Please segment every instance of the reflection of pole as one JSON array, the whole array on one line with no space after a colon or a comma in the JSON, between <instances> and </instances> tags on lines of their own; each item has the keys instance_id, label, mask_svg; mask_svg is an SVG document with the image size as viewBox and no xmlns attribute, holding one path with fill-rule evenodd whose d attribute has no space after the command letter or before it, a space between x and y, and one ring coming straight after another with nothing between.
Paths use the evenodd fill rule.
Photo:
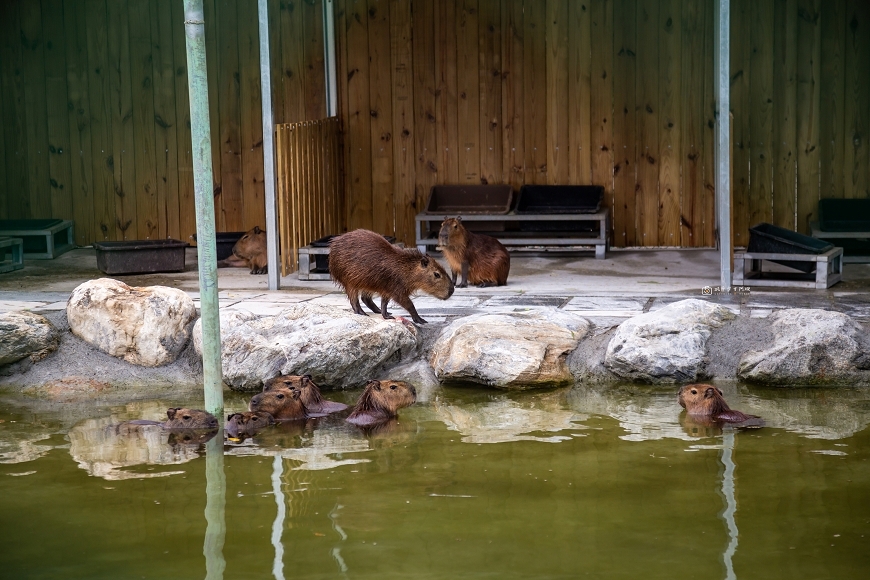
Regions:
<instances>
[{"instance_id":1,"label":"reflection of pole","mask_svg":"<svg viewBox=\"0 0 870 580\"><path fill-rule=\"evenodd\" d=\"M224 457L223 453L224 433L222 427L215 436L206 445L206 460L207 500L205 514L207 525L203 551L206 561L206 580L222 580L226 563L222 551L226 536L225 513L226 482L224 471Z\"/></svg>"},{"instance_id":2,"label":"reflection of pole","mask_svg":"<svg viewBox=\"0 0 870 580\"><path fill-rule=\"evenodd\" d=\"M735 519L736 507L734 473L736 467L732 458L735 442L734 433L731 429L723 433L723 443L722 462L725 468L723 478L721 492L725 500L725 508L721 516L726 524L729 537L729 543L723 555L724 562L726 569L726 580L737 580L733 567L733 557L736 551L738 543L738 530Z\"/></svg>"},{"instance_id":3,"label":"reflection of pole","mask_svg":"<svg viewBox=\"0 0 870 580\"><path fill-rule=\"evenodd\" d=\"M283 565L283 559L284 551L282 541L281 542L286 510L285 500L284 495L281 489L281 479L283 472L283 461L281 455L276 455L273 462L272 482L274 495L277 508L276 518L273 524L271 540L274 547L275 555L273 566L273 575L276 580L284 580Z\"/></svg>"}]
</instances>

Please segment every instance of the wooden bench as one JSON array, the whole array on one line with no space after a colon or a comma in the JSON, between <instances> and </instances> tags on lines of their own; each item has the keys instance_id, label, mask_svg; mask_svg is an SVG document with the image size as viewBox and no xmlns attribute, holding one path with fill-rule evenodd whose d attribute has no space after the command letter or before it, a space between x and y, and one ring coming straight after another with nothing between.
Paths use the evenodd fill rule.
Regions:
<instances>
[{"instance_id":1,"label":"wooden bench","mask_svg":"<svg viewBox=\"0 0 870 580\"><path fill-rule=\"evenodd\" d=\"M73 221L56 219L25 219L21 220L0 220L0 236L21 238L24 244L24 258L31 259L53 259L75 247L73 231Z\"/></svg>"},{"instance_id":2,"label":"wooden bench","mask_svg":"<svg viewBox=\"0 0 870 580\"><path fill-rule=\"evenodd\" d=\"M820 230L818 222L810 222L811 232L813 237L827 241L837 246L839 240L852 240L866 242L870 246L870 232L848 232L826 231ZM843 263L870 263L870 250L867 255L863 254L853 254L844 250Z\"/></svg>"},{"instance_id":3,"label":"wooden bench","mask_svg":"<svg viewBox=\"0 0 870 580\"><path fill-rule=\"evenodd\" d=\"M806 254L745 252L734 254L734 271L732 283L737 286L796 287L818 289L827 289L842 279L843 249L836 247L821 254ZM763 261L775 261L780 264L791 262L816 262L815 272L764 272Z\"/></svg>"},{"instance_id":4,"label":"wooden bench","mask_svg":"<svg viewBox=\"0 0 870 580\"><path fill-rule=\"evenodd\" d=\"M3 273L23 268L23 240L19 238L0 237L0 273Z\"/></svg>"}]
</instances>

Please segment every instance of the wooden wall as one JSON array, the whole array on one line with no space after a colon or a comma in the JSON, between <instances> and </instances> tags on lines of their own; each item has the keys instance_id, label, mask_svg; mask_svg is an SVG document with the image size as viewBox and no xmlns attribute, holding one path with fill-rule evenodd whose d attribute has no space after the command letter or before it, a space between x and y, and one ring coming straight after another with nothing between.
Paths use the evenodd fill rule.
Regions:
<instances>
[{"instance_id":1,"label":"wooden wall","mask_svg":"<svg viewBox=\"0 0 870 580\"><path fill-rule=\"evenodd\" d=\"M0 2L0 101L3 110L0 137L0 218L56 217L75 220L77 244L88 244L98 240L173 238L188 240L195 230L183 8L181 0L21 0ZM212 130L216 224L219 231L243 231L265 223L257 2L234 0L204 0ZM292 122L325 117L321 0L270 0L273 92L276 122Z\"/></svg>"},{"instance_id":2,"label":"wooden wall","mask_svg":"<svg viewBox=\"0 0 870 580\"><path fill-rule=\"evenodd\" d=\"M410 0L337 0L342 118L346 120L346 160L349 227L367 227L411 241L414 215L424 205L430 185L444 183L510 183L517 189L524 183L594 183L606 186L606 205L612 209L615 246L715 246L713 54L713 2L702 0ZM863 0L732 0L732 67L734 115L734 195L736 242L746 244L749 225L766 220L804 232L819 197L868 196L870 173L867 118L870 113L870 3Z\"/></svg>"}]
</instances>

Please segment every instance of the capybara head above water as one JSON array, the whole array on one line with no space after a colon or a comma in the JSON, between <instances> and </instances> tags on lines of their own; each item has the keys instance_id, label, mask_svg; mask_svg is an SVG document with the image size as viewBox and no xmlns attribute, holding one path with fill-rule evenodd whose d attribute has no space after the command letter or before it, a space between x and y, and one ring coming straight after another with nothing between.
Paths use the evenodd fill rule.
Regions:
<instances>
[{"instance_id":1,"label":"capybara head above water","mask_svg":"<svg viewBox=\"0 0 870 580\"><path fill-rule=\"evenodd\" d=\"M232 248L233 255L245 261L251 267L251 274L266 274L268 261L267 257L266 234L259 226L255 226L241 237Z\"/></svg>"},{"instance_id":2,"label":"capybara head above water","mask_svg":"<svg viewBox=\"0 0 870 580\"><path fill-rule=\"evenodd\" d=\"M470 232L464 226L460 217L446 217L442 223L439 233L439 245L452 271L452 281L456 283L458 274L462 273L458 287L466 287L469 283L482 287L501 285L506 285L510 267L510 256L504 245L492 236Z\"/></svg>"},{"instance_id":3,"label":"capybara head above water","mask_svg":"<svg viewBox=\"0 0 870 580\"><path fill-rule=\"evenodd\" d=\"M229 414L225 426L225 433L230 437L238 437L242 435L252 436L267 426L275 424L275 419L270 413L264 412L254 412L248 411L246 412Z\"/></svg>"},{"instance_id":4,"label":"capybara head above water","mask_svg":"<svg viewBox=\"0 0 870 580\"><path fill-rule=\"evenodd\" d=\"M213 415L205 411L201 410L182 408L169 408L167 411L168 420L162 423L163 428L175 430L190 429L214 429L218 428L218 421Z\"/></svg>"},{"instance_id":5,"label":"capybara head above water","mask_svg":"<svg viewBox=\"0 0 870 580\"><path fill-rule=\"evenodd\" d=\"M313 381L311 375L283 375L267 380L264 385L263 392L273 390L281 387L299 391L301 400L309 416L316 417L346 409L347 405L324 399L318 386Z\"/></svg>"},{"instance_id":6,"label":"capybara head above water","mask_svg":"<svg viewBox=\"0 0 870 580\"><path fill-rule=\"evenodd\" d=\"M399 409L410 406L416 402L416 389L411 385L402 381L388 381L370 380L346 421L360 425L368 425L384 421L396 416Z\"/></svg>"},{"instance_id":7,"label":"capybara head above water","mask_svg":"<svg viewBox=\"0 0 870 580\"><path fill-rule=\"evenodd\" d=\"M454 284L444 268L434 259L416 249L403 249L392 245L381 235L368 230L360 229L336 237L330 243L329 269L334 281L344 289L355 313L364 315L360 299L375 313L381 313L385 319L393 318L386 309L391 299L410 313L414 322L422 324L426 322L417 312L409 296L417 292L423 292L441 299L448 299L454 291ZM372 300L374 294L381 296L381 307L377 307Z\"/></svg>"},{"instance_id":8,"label":"capybara head above water","mask_svg":"<svg viewBox=\"0 0 870 580\"><path fill-rule=\"evenodd\" d=\"M300 391L280 386L274 386L271 390L262 392L254 396L249 403L249 410L253 412L263 412L271 414L276 421L300 419L308 417L307 411L301 399Z\"/></svg>"},{"instance_id":9,"label":"capybara head above water","mask_svg":"<svg viewBox=\"0 0 870 580\"><path fill-rule=\"evenodd\" d=\"M708 417L716 421L734 423L740 423L752 419L760 419L756 416L745 414L739 411L730 409L724 398L722 391L716 387L708 384L690 384L682 386L678 394L678 401L681 406L686 409L688 414L695 416Z\"/></svg>"}]
</instances>

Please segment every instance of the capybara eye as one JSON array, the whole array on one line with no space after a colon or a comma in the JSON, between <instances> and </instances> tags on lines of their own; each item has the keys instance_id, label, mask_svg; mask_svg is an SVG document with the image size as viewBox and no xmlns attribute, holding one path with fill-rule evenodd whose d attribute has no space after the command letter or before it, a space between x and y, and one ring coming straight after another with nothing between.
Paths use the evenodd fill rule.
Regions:
<instances>
[{"instance_id":1,"label":"capybara eye","mask_svg":"<svg viewBox=\"0 0 870 580\"><path fill-rule=\"evenodd\" d=\"M396 388L396 385L391 385L391 390L396 390L397 386Z\"/></svg>"},{"instance_id":2,"label":"capybara eye","mask_svg":"<svg viewBox=\"0 0 870 580\"><path fill-rule=\"evenodd\" d=\"M183 418L185 420L189 420L191 419L190 415L184 415Z\"/></svg>"},{"instance_id":3,"label":"capybara eye","mask_svg":"<svg viewBox=\"0 0 870 580\"><path fill-rule=\"evenodd\" d=\"M280 401L281 400L285 398L283 394L278 394L277 397Z\"/></svg>"},{"instance_id":4,"label":"capybara eye","mask_svg":"<svg viewBox=\"0 0 870 580\"><path fill-rule=\"evenodd\" d=\"M691 389L691 393L693 394L697 394L697 390L695 389Z\"/></svg>"},{"instance_id":5,"label":"capybara eye","mask_svg":"<svg viewBox=\"0 0 870 580\"><path fill-rule=\"evenodd\" d=\"M436 279L440 279L441 277L440 273L436 272L435 271L434 276Z\"/></svg>"}]
</instances>

